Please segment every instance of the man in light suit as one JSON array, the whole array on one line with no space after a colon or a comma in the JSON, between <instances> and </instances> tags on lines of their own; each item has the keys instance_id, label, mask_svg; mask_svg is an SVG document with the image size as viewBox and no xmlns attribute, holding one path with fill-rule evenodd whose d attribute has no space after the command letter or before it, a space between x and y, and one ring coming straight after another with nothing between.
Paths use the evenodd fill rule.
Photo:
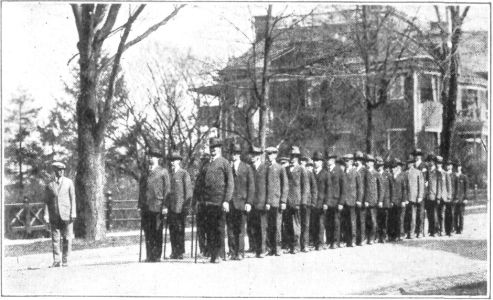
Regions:
<instances>
[{"instance_id":1,"label":"man in light suit","mask_svg":"<svg viewBox=\"0 0 493 300\"><path fill-rule=\"evenodd\" d=\"M52 165L55 175L55 179L46 186L45 195L45 211L44 218L45 222L50 224L53 246L53 255L54 261L52 267L68 266L68 258L70 255L72 245L73 233L73 222L76 217L76 205L74 184L72 180L64 176L65 165L60 162L54 162ZM62 239L62 245L60 245L60 236ZM62 252L62 256L60 260L60 252Z\"/></svg>"},{"instance_id":2,"label":"man in light suit","mask_svg":"<svg viewBox=\"0 0 493 300\"><path fill-rule=\"evenodd\" d=\"M417 213L421 212L424 194L424 180L422 172L415 167L415 160L413 159L408 160L409 168L407 171L408 187L408 209L410 224L409 229L407 232L407 239L412 239L415 234L418 239L422 231L421 226L420 219L417 218Z\"/></svg>"}]
</instances>

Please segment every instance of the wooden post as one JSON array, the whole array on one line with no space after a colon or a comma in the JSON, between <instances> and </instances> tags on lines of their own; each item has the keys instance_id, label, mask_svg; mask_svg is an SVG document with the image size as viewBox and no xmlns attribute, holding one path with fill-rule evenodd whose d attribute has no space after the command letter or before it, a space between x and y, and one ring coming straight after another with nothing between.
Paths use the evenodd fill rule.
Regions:
<instances>
[{"instance_id":1,"label":"wooden post","mask_svg":"<svg viewBox=\"0 0 493 300\"><path fill-rule=\"evenodd\" d=\"M476 203L478 199L478 186L476 183L474 186L474 197Z\"/></svg>"},{"instance_id":2,"label":"wooden post","mask_svg":"<svg viewBox=\"0 0 493 300\"><path fill-rule=\"evenodd\" d=\"M31 225L31 219L30 206L28 197L24 197L23 201L24 205L25 217L25 232L29 235L31 232L31 228L30 223Z\"/></svg>"},{"instance_id":3,"label":"wooden post","mask_svg":"<svg viewBox=\"0 0 493 300\"><path fill-rule=\"evenodd\" d=\"M111 223L112 215L112 193L111 191L107 191L106 194L107 199L106 203L107 207L106 214L106 228L108 231L111 230L112 226L112 221Z\"/></svg>"}]
</instances>

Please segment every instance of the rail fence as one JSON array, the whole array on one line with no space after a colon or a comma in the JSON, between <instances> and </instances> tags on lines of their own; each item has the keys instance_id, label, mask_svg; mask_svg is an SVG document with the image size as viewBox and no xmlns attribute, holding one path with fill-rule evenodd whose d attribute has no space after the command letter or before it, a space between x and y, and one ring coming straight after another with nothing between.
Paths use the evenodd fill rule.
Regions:
<instances>
[{"instance_id":1,"label":"rail fence","mask_svg":"<svg viewBox=\"0 0 493 300\"><path fill-rule=\"evenodd\" d=\"M13 203L4 205L5 229L6 237L11 238L15 237L30 238L44 236L49 236L49 227L44 221L44 203L40 202L26 202L22 203ZM106 192L106 206L105 210L106 216L106 229L109 231L117 231L134 230L140 228L140 216L137 207L138 200L113 200L111 192ZM469 190L468 198L473 202L469 205L476 203L481 204L488 202L486 189L478 189L476 185L475 188ZM191 215L187 219L187 224L191 223Z\"/></svg>"}]
</instances>

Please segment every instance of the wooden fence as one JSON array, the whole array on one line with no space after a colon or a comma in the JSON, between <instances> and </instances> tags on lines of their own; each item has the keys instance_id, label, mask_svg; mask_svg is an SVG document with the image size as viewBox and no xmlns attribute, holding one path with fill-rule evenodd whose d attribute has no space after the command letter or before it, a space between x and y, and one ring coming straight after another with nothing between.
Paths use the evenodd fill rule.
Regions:
<instances>
[{"instance_id":1,"label":"wooden fence","mask_svg":"<svg viewBox=\"0 0 493 300\"><path fill-rule=\"evenodd\" d=\"M4 210L6 234L7 237L32 237L33 232L38 235L47 235L48 231L48 226L44 222L44 203L37 202L33 203L26 202L22 203L5 204L5 210ZM137 207L137 200L113 200L111 191L106 194L106 227L108 231L115 231L134 230L140 228L140 216ZM476 185L475 188L469 190L469 198L471 201L470 205L481 204L488 202L486 189L478 189ZM190 216L188 216L187 223L190 223Z\"/></svg>"}]
</instances>

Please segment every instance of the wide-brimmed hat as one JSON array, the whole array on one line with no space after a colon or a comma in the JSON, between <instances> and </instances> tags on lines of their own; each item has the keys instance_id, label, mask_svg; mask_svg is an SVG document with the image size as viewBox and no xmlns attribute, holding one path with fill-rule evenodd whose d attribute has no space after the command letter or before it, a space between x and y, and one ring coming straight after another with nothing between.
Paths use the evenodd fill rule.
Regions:
<instances>
[{"instance_id":1,"label":"wide-brimmed hat","mask_svg":"<svg viewBox=\"0 0 493 300\"><path fill-rule=\"evenodd\" d=\"M210 148L217 147L221 147L223 144L221 139L217 138L210 138L209 142L209 146Z\"/></svg>"},{"instance_id":2,"label":"wide-brimmed hat","mask_svg":"<svg viewBox=\"0 0 493 300\"><path fill-rule=\"evenodd\" d=\"M338 156L331 151L327 149L325 152L325 158L328 159L334 158L336 159L337 157Z\"/></svg>"},{"instance_id":3,"label":"wide-brimmed hat","mask_svg":"<svg viewBox=\"0 0 493 300\"><path fill-rule=\"evenodd\" d=\"M290 158L289 160L289 157L285 156L279 156L277 159L279 163L285 162L289 162Z\"/></svg>"},{"instance_id":4,"label":"wide-brimmed hat","mask_svg":"<svg viewBox=\"0 0 493 300\"><path fill-rule=\"evenodd\" d=\"M306 164L306 166L313 166L314 164L312 160L313 159L308 158Z\"/></svg>"},{"instance_id":5,"label":"wide-brimmed hat","mask_svg":"<svg viewBox=\"0 0 493 300\"><path fill-rule=\"evenodd\" d=\"M352 154L346 154L342 157L345 161L348 160L352 160L354 159L354 155Z\"/></svg>"},{"instance_id":6,"label":"wide-brimmed hat","mask_svg":"<svg viewBox=\"0 0 493 300\"><path fill-rule=\"evenodd\" d=\"M373 155L369 154L367 154L365 158L366 161L371 161L375 162L375 157Z\"/></svg>"},{"instance_id":7,"label":"wide-brimmed hat","mask_svg":"<svg viewBox=\"0 0 493 300\"><path fill-rule=\"evenodd\" d=\"M381 156L377 156L376 155L375 160L377 166L381 166L384 165L384 162L382 157Z\"/></svg>"},{"instance_id":8,"label":"wide-brimmed hat","mask_svg":"<svg viewBox=\"0 0 493 300\"><path fill-rule=\"evenodd\" d=\"M177 151L172 151L169 156L169 160L171 161L178 160L182 160L183 158L179 152Z\"/></svg>"},{"instance_id":9,"label":"wide-brimmed hat","mask_svg":"<svg viewBox=\"0 0 493 300\"><path fill-rule=\"evenodd\" d=\"M250 150L250 154L258 155L262 154L262 149L259 147L253 145Z\"/></svg>"},{"instance_id":10,"label":"wide-brimmed hat","mask_svg":"<svg viewBox=\"0 0 493 300\"><path fill-rule=\"evenodd\" d=\"M299 157L301 156L301 152L298 146L292 146L290 150L290 155L293 156Z\"/></svg>"},{"instance_id":11,"label":"wide-brimmed hat","mask_svg":"<svg viewBox=\"0 0 493 300\"><path fill-rule=\"evenodd\" d=\"M275 147L274 147L270 146L272 147L267 147L265 150L265 151L267 154L274 153L278 153L278 149Z\"/></svg>"},{"instance_id":12,"label":"wide-brimmed hat","mask_svg":"<svg viewBox=\"0 0 493 300\"><path fill-rule=\"evenodd\" d=\"M364 160L365 158L365 154L364 156L363 152L359 151L356 151L354 154L354 159L357 160Z\"/></svg>"},{"instance_id":13,"label":"wide-brimmed hat","mask_svg":"<svg viewBox=\"0 0 493 300\"><path fill-rule=\"evenodd\" d=\"M394 159L393 159L392 163L392 167L401 166L405 165L404 164L400 159L396 158Z\"/></svg>"},{"instance_id":14,"label":"wide-brimmed hat","mask_svg":"<svg viewBox=\"0 0 493 300\"><path fill-rule=\"evenodd\" d=\"M439 164L443 164L443 157L441 156L436 156L435 158L435 162Z\"/></svg>"},{"instance_id":15,"label":"wide-brimmed hat","mask_svg":"<svg viewBox=\"0 0 493 300\"><path fill-rule=\"evenodd\" d=\"M240 145L236 143L232 145L230 150L231 150L232 155L233 154L240 154L242 152L241 145Z\"/></svg>"},{"instance_id":16,"label":"wide-brimmed hat","mask_svg":"<svg viewBox=\"0 0 493 300\"><path fill-rule=\"evenodd\" d=\"M56 161L52 163L51 166L56 169L65 169L66 167L67 166L63 163L58 161Z\"/></svg>"},{"instance_id":17,"label":"wide-brimmed hat","mask_svg":"<svg viewBox=\"0 0 493 300\"><path fill-rule=\"evenodd\" d=\"M411 154L415 156L421 155L420 156L424 155L423 154L423 153L422 149L418 148L416 148L416 150L415 148Z\"/></svg>"}]
</instances>

